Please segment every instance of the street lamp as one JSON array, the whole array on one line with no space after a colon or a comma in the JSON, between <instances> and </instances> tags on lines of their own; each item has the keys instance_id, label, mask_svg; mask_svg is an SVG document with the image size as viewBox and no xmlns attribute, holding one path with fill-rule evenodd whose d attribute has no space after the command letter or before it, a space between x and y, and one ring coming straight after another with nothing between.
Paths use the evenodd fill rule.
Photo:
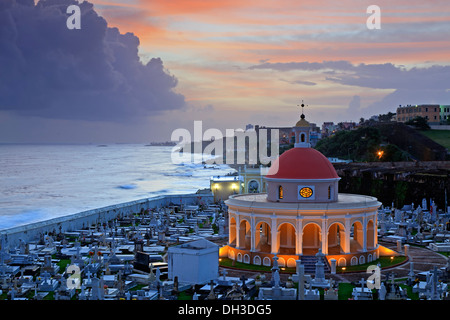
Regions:
<instances>
[{"instance_id":1,"label":"street lamp","mask_svg":"<svg viewBox=\"0 0 450 320\"><path fill-rule=\"evenodd\" d=\"M384 151L382 150L378 150L380 151L376 151L378 152L376 153L379 159L381 159L384 153Z\"/></svg>"}]
</instances>

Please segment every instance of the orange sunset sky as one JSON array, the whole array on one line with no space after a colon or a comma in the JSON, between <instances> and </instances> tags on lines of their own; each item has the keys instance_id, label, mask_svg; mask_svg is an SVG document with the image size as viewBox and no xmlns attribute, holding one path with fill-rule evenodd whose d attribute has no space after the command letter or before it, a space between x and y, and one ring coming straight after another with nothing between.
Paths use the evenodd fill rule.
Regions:
<instances>
[{"instance_id":1,"label":"orange sunset sky","mask_svg":"<svg viewBox=\"0 0 450 320\"><path fill-rule=\"evenodd\" d=\"M320 124L324 121L359 121L359 118L395 110L398 105L385 98L397 90L409 91L407 79L398 79L398 84L383 85L383 76L391 77L390 69L383 75L383 64L404 74L409 79L408 71L417 68L424 73L434 65L447 66L450 61L450 1L419 1L415 0L377 1L346 0L340 1L305 1L229 0L219 1L153 0L107 1L93 0L96 10L107 20L109 25L118 27L121 32L132 32L140 38L140 57L144 61L152 57L161 57L167 70L179 80L177 91L184 95L188 105L186 110L163 115L161 121L188 127L193 120L203 120L207 126L222 128L244 127L247 123L285 126L292 125L299 112L297 106L303 98L308 106L307 114L310 121ZM435 95L411 96L406 92L391 100L402 104L438 103L450 105L450 100L443 100L448 94L449 85ZM369 30L365 24L369 16L365 9L373 3L381 8L381 29ZM315 68L288 67L294 63L322 63L328 61L346 61L355 68L336 68L326 66ZM353 76L357 77L351 85L341 80ZM373 83L365 84L364 77L373 79ZM412 82L409 89L416 90L417 82ZM357 67L361 64L374 72ZM275 68L284 64L285 69ZM268 68L261 68L264 63Z\"/></svg>"}]
</instances>

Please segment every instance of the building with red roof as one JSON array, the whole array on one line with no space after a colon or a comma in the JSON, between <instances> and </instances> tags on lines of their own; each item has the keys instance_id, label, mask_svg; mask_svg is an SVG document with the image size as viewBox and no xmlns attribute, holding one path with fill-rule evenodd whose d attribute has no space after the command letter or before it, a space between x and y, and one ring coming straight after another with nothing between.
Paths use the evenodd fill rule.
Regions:
<instances>
[{"instance_id":1,"label":"building with red roof","mask_svg":"<svg viewBox=\"0 0 450 320\"><path fill-rule=\"evenodd\" d=\"M268 193L236 194L224 202L228 207L229 236L228 245L221 249L221 255L237 261L250 264L271 266L273 257L277 254L279 266L295 267L295 260L307 260L307 256L316 255L320 250L330 262L333 258L337 266L343 266L367 263L377 259L380 253L377 235L377 211L381 204L375 197L352 194L343 194L338 192L339 177L330 161L320 152L312 148L309 141L310 133L310 126L303 113L300 119L292 129L295 136L294 148L284 152L274 161L265 178Z\"/></svg>"}]
</instances>

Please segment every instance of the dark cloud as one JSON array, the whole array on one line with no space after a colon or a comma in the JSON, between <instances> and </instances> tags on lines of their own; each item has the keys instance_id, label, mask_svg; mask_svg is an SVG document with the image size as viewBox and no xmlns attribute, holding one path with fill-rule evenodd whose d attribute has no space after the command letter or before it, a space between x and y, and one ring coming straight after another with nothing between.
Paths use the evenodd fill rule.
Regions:
<instances>
[{"instance_id":1,"label":"dark cloud","mask_svg":"<svg viewBox=\"0 0 450 320\"><path fill-rule=\"evenodd\" d=\"M350 62L341 60L342 61L334 61L312 62L298 62L276 63L271 63L267 62L256 65L251 66L248 68L252 70L257 69L269 69L279 71L290 71L295 70L314 71L330 69L335 70L344 70L353 69L354 67Z\"/></svg>"},{"instance_id":2,"label":"dark cloud","mask_svg":"<svg viewBox=\"0 0 450 320\"><path fill-rule=\"evenodd\" d=\"M73 0L41 0L35 5L33 0L0 0L0 110L7 110L17 115L36 116L45 118L120 121L147 116L169 110L179 109L185 106L184 97L174 91L178 80L166 70L161 59L155 57L145 64L140 61L138 54L139 39L132 33L121 34L117 28L108 27L107 22L95 12L92 4L88 2L79 3ZM65 12L70 4L77 4L81 9L81 30L69 30L66 26L67 19L70 15Z\"/></svg>"},{"instance_id":3,"label":"dark cloud","mask_svg":"<svg viewBox=\"0 0 450 320\"><path fill-rule=\"evenodd\" d=\"M450 65L437 65L409 68L388 63L380 64L353 64L347 61L324 61L318 62L263 63L249 67L253 69L265 69L286 72L295 70L317 72L326 75L325 80L349 86L376 89L389 89L393 91L379 100L364 108L361 107L361 101L359 96L354 96L347 111L348 114L361 114L365 116L392 111L400 104L425 104L429 103L444 104L450 104Z\"/></svg>"},{"instance_id":4,"label":"dark cloud","mask_svg":"<svg viewBox=\"0 0 450 320\"><path fill-rule=\"evenodd\" d=\"M286 82L295 85L300 85L313 86L317 84L317 83L309 81L303 80L292 80L280 79L280 81Z\"/></svg>"},{"instance_id":5,"label":"dark cloud","mask_svg":"<svg viewBox=\"0 0 450 320\"><path fill-rule=\"evenodd\" d=\"M332 74L332 77L326 76L326 80L346 85L379 89L402 89L435 90L439 89L444 90L450 89L450 66L446 65L435 65L427 67L416 67L408 69L404 66L397 66L391 63L377 64L353 64L347 61L325 61L323 62L299 62L277 63L267 63L251 66L250 69L268 69L285 72L297 70L306 71L317 71L328 75Z\"/></svg>"}]
</instances>

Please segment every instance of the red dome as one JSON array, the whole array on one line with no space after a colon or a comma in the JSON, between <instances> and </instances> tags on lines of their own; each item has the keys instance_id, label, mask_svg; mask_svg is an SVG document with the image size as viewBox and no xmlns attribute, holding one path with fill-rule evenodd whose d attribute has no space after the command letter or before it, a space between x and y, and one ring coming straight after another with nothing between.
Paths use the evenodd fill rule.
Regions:
<instances>
[{"instance_id":1,"label":"red dome","mask_svg":"<svg viewBox=\"0 0 450 320\"><path fill-rule=\"evenodd\" d=\"M267 178L288 179L326 179L339 178L331 162L320 152L312 148L293 148L281 154L273 163L266 176Z\"/></svg>"}]
</instances>

